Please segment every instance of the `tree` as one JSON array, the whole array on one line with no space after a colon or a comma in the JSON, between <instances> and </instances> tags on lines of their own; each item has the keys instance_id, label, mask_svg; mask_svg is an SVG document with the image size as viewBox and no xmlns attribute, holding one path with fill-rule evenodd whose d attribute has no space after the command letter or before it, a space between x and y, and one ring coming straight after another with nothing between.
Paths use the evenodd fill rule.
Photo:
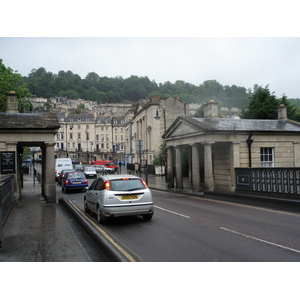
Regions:
<instances>
[{"instance_id":1,"label":"tree","mask_svg":"<svg viewBox=\"0 0 300 300\"><path fill-rule=\"evenodd\" d=\"M248 119L277 119L278 115L278 110L279 102L275 95L270 93L269 87L267 85L265 88L261 87L257 88L252 97L250 97L251 100L248 106L245 110L243 110L241 114L241 118Z\"/></svg>"},{"instance_id":2,"label":"tree","mask_svg":"<svg viewBox=\"0 0 300 300\"><path fill-rule=\"evenodd\" d=\"M18 94L20 103L25 97L29 97L31 95L26 85L22 81L22 76L15 71L14 71L10 68L5 66L2 61L4 60L0 59L0 112L5 112L6 110L7 102L7 98L6 94L11 91L15 91Z\"/></svg>"}]
</instances>

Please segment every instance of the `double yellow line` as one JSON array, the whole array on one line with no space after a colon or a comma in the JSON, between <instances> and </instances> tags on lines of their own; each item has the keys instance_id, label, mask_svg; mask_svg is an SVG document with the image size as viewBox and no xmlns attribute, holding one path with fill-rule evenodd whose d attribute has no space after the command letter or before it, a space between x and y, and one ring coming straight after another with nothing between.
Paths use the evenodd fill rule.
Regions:
<instances>
[{"instance_id":1,"label":"double yellow line","mask_svg":"<svg viewBox=\"0 0 300 300\"><path fill-rule=\"evenodd\" d=\"M69 200L70 206L71 204L73 208L94 227L117 249L126 257L129 262L136 262L136 260L123 248L116 242L100 227L94 222L87 217L79 208L76 204Z\"/></svg>"}]
</instances>

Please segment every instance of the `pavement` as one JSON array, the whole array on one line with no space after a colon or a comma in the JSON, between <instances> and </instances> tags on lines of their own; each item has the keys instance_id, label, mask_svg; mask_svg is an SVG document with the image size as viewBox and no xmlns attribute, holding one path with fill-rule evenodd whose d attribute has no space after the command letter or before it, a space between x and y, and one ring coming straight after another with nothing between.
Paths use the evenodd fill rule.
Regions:
<instances>
[{"instance_id":1,"label":"pavement","mask_svg":"<svg viewBox=\"0 0 300 300\"><path fill-rule=\"evenodd\" d=\"M24 186L21 197L18 204L15 204L8 217L3 229L3 238L0 250L0 262L87 262L91 261L89 256L77 238L72 229L59 209L57 204L46 204L41 197L41 186L37 181L33 184L33 175L24 175Z\"/></svg>"}]
</instances>

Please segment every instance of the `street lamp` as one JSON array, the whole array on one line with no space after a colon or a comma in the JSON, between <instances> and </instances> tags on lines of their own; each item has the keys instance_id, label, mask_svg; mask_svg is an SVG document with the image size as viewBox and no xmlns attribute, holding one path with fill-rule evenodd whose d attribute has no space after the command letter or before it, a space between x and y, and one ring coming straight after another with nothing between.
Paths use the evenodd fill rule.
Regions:
<instances>
[{"instance_id":1,"label":"street lamp","mask_svg":"<svg viewBox=\"0 0 300 300\"><path fill-rule=\"evenodd\" d=\"M159 108L163 110L164 132L165 134L166 130L166 117L165 108L163 108L163 107L159 105L157 108L156 113L156 115L154 117L155 120L159 120L161 119L161 115L160 117L158 110ZM165 152L164 159L164 166L165 168L164 173L166 181L167 183L167 171L166 158L166 154ZM166 151L166 145L165 141L163 142L164 146L164 151ZM160 153L160 161L162 167L162 158Z\"/></svg>"}]
</instances>

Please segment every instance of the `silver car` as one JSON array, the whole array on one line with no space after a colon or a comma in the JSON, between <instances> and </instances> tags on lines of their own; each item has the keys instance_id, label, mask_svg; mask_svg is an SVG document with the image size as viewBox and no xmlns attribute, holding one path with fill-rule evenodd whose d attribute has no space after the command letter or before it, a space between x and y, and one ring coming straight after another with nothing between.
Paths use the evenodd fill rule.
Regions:
<instances>
[{"instance_id":1,"label":"silver car","mask_svg":"<svg viewBox=\"0 0 300 300\"><path fill-rule=\"evenodd\" d=\"M85 212L92 212L96 213L98 222L103 223L108 219L114 217L140 215L146 220L151 220L154 212L154 206L151 192L144 180L134 175L121 174L119 175L103 175L94 180L92 184L86 192L84 198L84 208Z\"/></svg>"}]
</instances>

